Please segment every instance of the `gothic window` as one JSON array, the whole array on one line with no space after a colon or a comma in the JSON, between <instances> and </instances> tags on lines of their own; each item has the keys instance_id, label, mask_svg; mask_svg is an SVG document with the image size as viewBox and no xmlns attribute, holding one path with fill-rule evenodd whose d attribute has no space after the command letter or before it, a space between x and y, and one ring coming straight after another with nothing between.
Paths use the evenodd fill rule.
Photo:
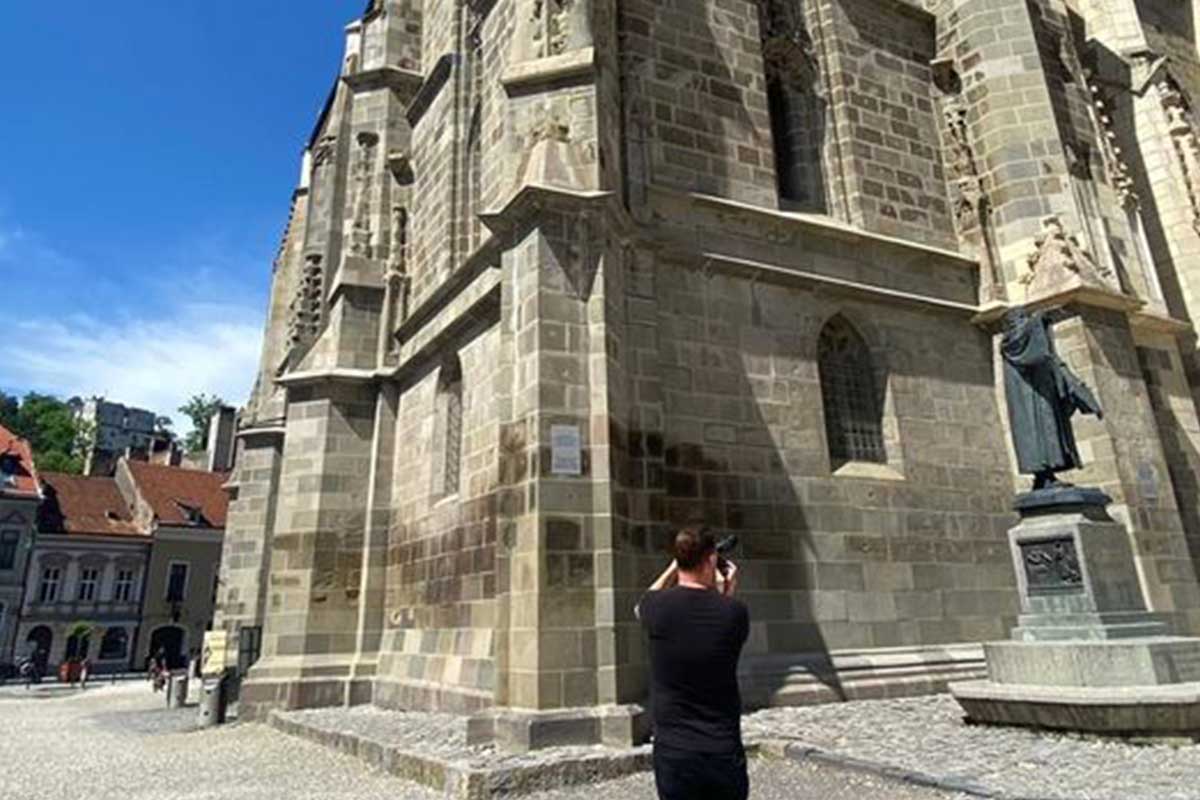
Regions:
<instances>
[{"instance_id":1,"label":"gothic window","mask_svg":"<svg viewBox=\"0 0 1200 800\"><path fill-rule=\"evenodd\" d=\"M818 359L828 444L831 458L836 465L851 461L886 463L883 440L881 405L877 396L870 352L864 340L846 320L839 316L829 321L821 332L818 345Z\"/></svg>"},{"instance_id":2,"label":"gothic window","mask_svg":"<svg viewBox=\"0 0 1200 800\"><path fill-rule=\"evenodd\" d=\"M823 162L826 118L825 103L818 90L817 64L812 41L807 32L801 7L797 3L780 0L762 0L759 5L762 48L778 188L780 199L814 212L828 213Z\"/></svg>"},{"instance_id":3,"label":"gothic window","mask_svg":"<svg viewBox=\"0 0 1200 800\"><path fill-rule=\"evenodd\" d=\"M434 440L439 449L435 454L433 482L433 495L438 498L456 494L460 485L463 414L463 390L461 364L455 357L442 366L439 374L436 400L438 435Z\"/></svg>"}]
</instances>

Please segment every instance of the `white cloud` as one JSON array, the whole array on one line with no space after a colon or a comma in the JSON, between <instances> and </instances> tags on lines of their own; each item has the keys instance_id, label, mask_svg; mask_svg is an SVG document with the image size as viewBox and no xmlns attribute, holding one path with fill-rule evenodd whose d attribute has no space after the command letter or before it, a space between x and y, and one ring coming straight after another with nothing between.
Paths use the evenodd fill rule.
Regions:
<instances>
[{"instance_id":1,"label":"white cloud","mask_svg":"<svg viewBox=\"0 0 1200 800\"><path fill-rule=\"evenodd\" d=\"M91 314L76 314L57 319L40 318L10 321L6 336L0 338L0 368L6 385L55 394L61 397L103 395L116 402L141 407L172 418L177 432L184 433L191 427L176 409L195 393L216 393L234 406L244 403L254 381L260 353L262 319L260 310L229 303L190 303L171 308L156 308L153 317L99 318Z\"/></svg>"}]
</instances>

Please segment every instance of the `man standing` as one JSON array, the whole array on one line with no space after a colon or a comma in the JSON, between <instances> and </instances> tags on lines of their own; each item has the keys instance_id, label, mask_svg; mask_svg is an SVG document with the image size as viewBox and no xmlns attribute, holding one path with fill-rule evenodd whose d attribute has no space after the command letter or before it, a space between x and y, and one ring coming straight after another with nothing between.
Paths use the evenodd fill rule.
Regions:
<instances>
[{"instance_id":1,"label":"man standing","mask_svg":"<svg viewBox=\"0 0 1200 800\"><path fill-rule=\"evenodd\" d=\"M654 769L660 800L746 800L750 789L741 734L741 702L736 673L738 662L749 631L749 616L745 604L733 598L737 583L736 566L718 555L714 535L701 525L681 529L674 541L675 560L644 595L636 611L650 639L654 733Z\"/></svg>"}]
</instances>

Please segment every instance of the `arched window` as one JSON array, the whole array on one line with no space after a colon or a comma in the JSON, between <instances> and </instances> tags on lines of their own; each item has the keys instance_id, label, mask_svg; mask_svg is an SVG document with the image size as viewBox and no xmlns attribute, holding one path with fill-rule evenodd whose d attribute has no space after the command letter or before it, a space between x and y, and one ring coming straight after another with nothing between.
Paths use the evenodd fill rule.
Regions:
<instances>
[{"instance_id":1,"label":"arched window","mask_svg":"<svg viewBox=\"0 0 1200 800\"><path fill-rule=\"evenodd\" d=\"M124 658L127 654L128 635L125 629L120 627L113 627L106 630L102 638L99 657L102 660L112 660Z\"/></svg>"},{"instance_id":2,"label":"arched window","mask_svg":"<svg viewBox=\"0 0 1200 800\"><path fill-rule=\"evenodd\" d=\"M839 316L829 321L821 332L818 345L818 358L827 436L830 455L835 465L850 461L885 463L886 458L883 441L881 404L876 392L876 383L869 350L865 342L849 322Z\"/></svg>"},{"instance_id":3,"label":"arched window","mask_svg":"<svg viewBox=\"0 0 1200 800\"><path fill-rule=\"evenodd\" d=\"M463 411L463 391L461 366L458 358L454 357L443 365L439 373L436 400L436 430L433 478L433 496L439 498L455 494L459 491L461 462Z\"/></svg>"},{"instance_id":4,"label":"arched window","mask_svg":"<svg viewBox=\"0 0 1200 800\"><path fill-rule=\"evenodd\" d=\"M819 76L814 44L806 29L803 8L793 0L762 0L759 4L761 41L778 188L780 199L805 210L828 214L828 208L823 151L827 135L826 104L818 89Z\"/></svg>"}]
</instances>

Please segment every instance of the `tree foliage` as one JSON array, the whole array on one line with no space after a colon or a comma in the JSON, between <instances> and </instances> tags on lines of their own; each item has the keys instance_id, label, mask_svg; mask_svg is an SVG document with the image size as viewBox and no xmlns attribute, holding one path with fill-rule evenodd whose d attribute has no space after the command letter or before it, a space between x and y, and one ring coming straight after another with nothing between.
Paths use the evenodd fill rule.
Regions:
<instances>
[{"instance_id":1,"label":"tree foliage","mask_svg":"<svg viewBox=\"0 0 1200 800\"><path fill-rule=\"evenodd\" d=\"M83 468L82 447L90 434L89 426L78 420L71 406L53 396L30 392L18 403L15 398L0 391L0 424L30 442L38 470L79 474Z\"/></svg>"},{"instance_id":2,"label":"tree foliage","mask_svg":"<svg viewBox=\"0 0 1200 800\"><path fill-rule=\"evenodd\" d=\"M178 411L188 417L192 423L192 429L185 438L184 445L187 450L193 453L201 451L207 447L211 418L225 403L223 399L216 395L209 395L201 393L192 396L187 403L179 407Z\"/></svg>"}]
</instances>

